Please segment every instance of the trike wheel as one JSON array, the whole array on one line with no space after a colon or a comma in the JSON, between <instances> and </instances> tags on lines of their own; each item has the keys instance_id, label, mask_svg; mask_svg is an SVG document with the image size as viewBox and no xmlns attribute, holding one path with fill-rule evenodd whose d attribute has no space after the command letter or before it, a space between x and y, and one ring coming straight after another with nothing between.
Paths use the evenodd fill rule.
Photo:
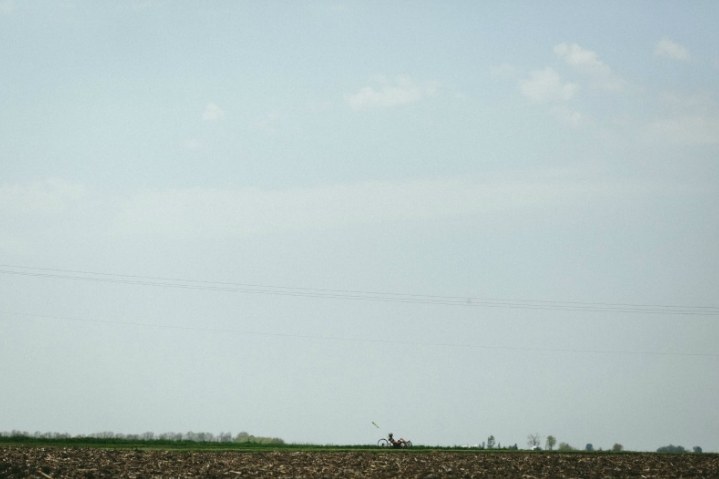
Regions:
<instances>
[{"instance_id":1,"label":"trike wheel","mask_svg":"<svg viewBox=\"0 0 719 479\"><path fill-rule=\"evenodd\" d=\"M390 445L390 444L388 440L383 438L378 441L378 446L381 447L389 447Z\"/></svg>"}]
</instances>

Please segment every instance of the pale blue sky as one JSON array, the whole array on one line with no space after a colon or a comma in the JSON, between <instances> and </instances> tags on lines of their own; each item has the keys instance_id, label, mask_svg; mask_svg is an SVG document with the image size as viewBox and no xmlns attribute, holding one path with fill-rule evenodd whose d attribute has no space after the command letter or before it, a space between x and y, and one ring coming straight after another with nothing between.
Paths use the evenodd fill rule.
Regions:
<instances>
[{"instance_id":1,"label":"pale blue sky","mask_svg":"<svg viewBox=\"0 0 719 479\"><path fill-rule=\"evenodd\" d=\"M0 395L0 428L68 432L246 431L296 442L372 443L389 430L423 444L476 444L493 434L501 443L525 445L528 433L552 434L571 445L652 450L670 443L718 451L719 354L719 65L716 2L304 2L36 1L0 0L0 263L0 357L6 394ZM206 290L188 280L264 285L249 292ZM137 276L132 284L98 281L110 277L70 271ZM152 278L184 278L183 288L152 285ZM385 301L389 293L419 295L406 302ZM479 303L501 297L504 304Z\"/></svg>"}]
</instances>

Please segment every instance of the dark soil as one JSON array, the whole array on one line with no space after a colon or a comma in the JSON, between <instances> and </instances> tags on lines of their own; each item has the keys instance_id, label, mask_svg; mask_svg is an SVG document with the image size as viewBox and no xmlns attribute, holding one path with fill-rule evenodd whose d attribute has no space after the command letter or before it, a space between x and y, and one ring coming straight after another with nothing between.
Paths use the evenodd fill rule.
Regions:
<instances>
[{"instance_id":1,"label":"dark soil","mask_svg":"<svg viewBox=\"0 0 719 479\"><path fill-rule=\"evenodd\" d=\"M26 447L0 447L0 478L250 478L454 478L639 478L719 478L719 454L663 454L641 453L618 454L596 453L578 454L546 453L506 453L427 451L363 451L345 452L274 451L256 452L232 451L204 452L81 448Z\"/></svg>"}]
</instances>

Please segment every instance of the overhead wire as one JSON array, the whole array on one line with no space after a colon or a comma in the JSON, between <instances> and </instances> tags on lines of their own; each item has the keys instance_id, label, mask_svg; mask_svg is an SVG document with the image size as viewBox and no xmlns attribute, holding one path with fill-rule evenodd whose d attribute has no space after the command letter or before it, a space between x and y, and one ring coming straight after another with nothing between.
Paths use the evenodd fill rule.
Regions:
<instances>
[{"instance_id":1,"label":"overhead wire","mask_svg":"<svg viewBox=\"0 0 719 479\"><path fill-rule=\"evenodd\" d=\"M283 286L146 276L75 270L8 265L0 264L0 274L67 280L224 292L255 294L264 294L315 298L461 306L569 311L668 314L710 316L719 315L719 307L707 306L687 306L648 304L585 302L511 299L485 299L465 297L399 293ZM705 353L680 353L649 351L621 351L555 348L534 348L506 346L495 346L459 343L417 342L371 338L355 338L302 334L280 333L159 324L125 321L105 321L4 311L5 314L50 319L171 329L306 339L402 345L552 352L607 354L630 354L719 357L719 354Z\"/></svg>"},{"instance_id":2,"label":"overhead wire","mask_svg":"<svg viewBox=\"0 0 719 479\"><path fill-rule=\"evenodd\" d=\"M88 271L8 265L0 264L0 274L34 277L40 278L159 287L224 292L343 300L366 301L476 307L585 312L609 312L643 314L664 314L694 316L719 316L719 306L682 306L678 305L568 301L486 298L353 290L312 288L214 281L133 275Z\"/></svg>"},{"instance_id":3,"label":"overhead wire","mask_svg":"<svg viewBox=\"0 0 719 479\"><path fill-rule=\"evenodd\" d=\"M654 351L583 349L577 348L552 348L487 345L467 343L427 342L370 338L358 338L305 334L252 331L227 328L212 328L196 326L187 326L116 320L108 321L72 317L4 311L0 311L1 314L46 319L112 325L119 325L203 332L274 337L293 339L316 340L340 342L367 343L401 346L441 347L478 349L557 353L620 355L635 355L693 357L714 357L719 358L719 353L697 353Z\"/></svg>"}]
</instances>

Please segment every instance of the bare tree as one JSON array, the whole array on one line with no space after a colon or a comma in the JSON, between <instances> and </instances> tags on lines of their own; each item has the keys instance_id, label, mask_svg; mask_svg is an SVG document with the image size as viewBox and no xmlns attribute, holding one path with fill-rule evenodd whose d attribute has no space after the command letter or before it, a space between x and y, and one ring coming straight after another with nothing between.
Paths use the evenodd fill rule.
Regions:
<instances>
[{"instance_id":1,"label":"bare tree","mask_svg":"<svg viewBox=\"0 0 719 479\"><path fill-rule=\"evenodd\" d=\"M530 449L533 448L538 447L541 443L541 436L537 433L533 434L528 435L527 440L527 444L529 445Z\"/></svg>"}]
</instances>

